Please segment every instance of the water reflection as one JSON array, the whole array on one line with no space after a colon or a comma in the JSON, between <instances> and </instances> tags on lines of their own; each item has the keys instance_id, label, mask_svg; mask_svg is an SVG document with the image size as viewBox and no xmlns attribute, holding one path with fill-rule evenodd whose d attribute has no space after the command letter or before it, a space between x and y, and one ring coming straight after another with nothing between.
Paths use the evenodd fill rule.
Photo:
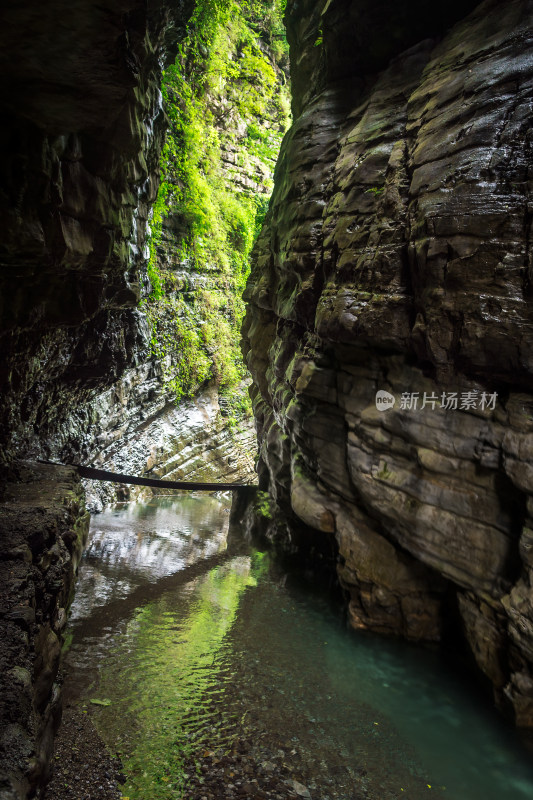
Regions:
<instances>
[{"instance_id":1,"label":"water reflection","mask_svg":"<svg viewBox=\"0 0 533 800\"><path fill-rule=\"evenodd\" d=\"M124 598L139 586L147 582L154 583L208 557L225 550L229 523L229 502L225 497L189 495L181 498L160 498L147 504L135 503L125 504L118 510L105 512L93 518L89 545L84 556L83 579L79 582L71 612L72 621L91 615L95 610L118 598Z\"/></svg>"},{"instance_id":2,"label":"water reflection","mask_svg":"<svg viewBox=\"0 0 533 800\"><path fill-rule=\"evenodd\" d=\"M128 794L140 797L159 797L158 785L164 798L183 785L182 765L185 758L202 743L208 743L212 735L213 718L212 705L224 692L219 673L222 666L221 645L235 618L241 593L248 586L254 585L250 557L236 557L223 566L217 567L177 591L166 593L157 601L138 609L121 637L109 654L101 672L98 690L101 695L112 700L112 705L102 710L99 724L107 739L128 756L124 764L128 775ZM216 723L222 735L217 737L219 746L230 739L231 715L222 709L217 715Z\"/></svg>"},{"instance_id":3,"label":"water reflection","mask_svg":"<svg viewBox=\"0 0 533 800\"><path fill-rule=\"evenodd\" d=\"M128 778L124 793L133 800L187 798L184 762L188 754L216 748L228 748L243 737L252 742L260 759L268 752L287 752L293 776L310 788L312 798L424 798L428 796L458 800L524 800L533 797L533 773L515 734L432 653L409 645L347 631L341 619L323 598L292 582L269 555L245 546L227 553L228 503L206 495L175 500L156 500L146 506L132 504L117 512L107 512L95 518L90 544L82 566L71 626L73 645L68 657L71 671L70 692L84 699L107 699L111 705L95 709L96 722L112 750L121 750Z\"/></svg>"}]
</instances>

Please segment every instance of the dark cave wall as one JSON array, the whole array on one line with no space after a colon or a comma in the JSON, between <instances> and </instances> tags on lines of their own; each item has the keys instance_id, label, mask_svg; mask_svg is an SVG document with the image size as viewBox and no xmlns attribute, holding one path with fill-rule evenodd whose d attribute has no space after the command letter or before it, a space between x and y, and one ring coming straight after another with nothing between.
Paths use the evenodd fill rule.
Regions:
<instances>
[{"instance_id":1,"label":"dark cave wall","mask_svg":"<svg viewBox=\"0 0 533 800\"><path fill-rule=\"evenodd\" d=\"M320 4L295 0L288 5L295 120L282 148L269 215L255 251L244 331L244 353L254 378L253 398L259 434L261 479L301 537L301 524L336 537L339 550L338 576L349 596L352 625L418 640L439 640L450 619L460 629L478 666L494 687L495 699L523 727L533 726L533 609L530 547L533 527L533 311L531 291L531 157L533 4L526 0L457 4L418 4L367 3L362 0L334 0ZM441 398L475 392L476 408L443 409ZM380 412L374 399L381 388L395 396L395 407ZM403 393L419 393L418 409L402 407ZM482 395L498 395L494 408L481 407Z\"/></svg>"},{"instance_id":2,"label":"dark cave wall","mask_svg":"<svg viewBox=\"0 0 533 800\"><path fill-rule=\"evenodd\" d=\"M192 2L166 3L162 0L93 3L89 0L67 3L54 0L48 3L20 2L0 11L0 83L2 99L0 202L1 235L0 242L0 389L3 399L0 415L0 457L3 464L22 454L78 453L91 424L90 396L112 384L126 368L137 365L147 353L148 330L143 318L135 309L145 283L146 221L158 188L160 151L164 127L159 86L161 67L172 52L191 11Z\"/></svg>"}]
</instances>

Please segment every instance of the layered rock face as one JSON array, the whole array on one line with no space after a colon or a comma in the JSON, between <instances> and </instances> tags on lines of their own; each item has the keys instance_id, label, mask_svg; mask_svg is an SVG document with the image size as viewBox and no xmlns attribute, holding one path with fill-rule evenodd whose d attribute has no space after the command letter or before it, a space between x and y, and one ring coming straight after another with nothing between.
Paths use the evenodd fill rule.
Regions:
<instances>
[{"instance_id":1,"label":"layered rock face","mask_svg":"<svg viewBox=\"0 0 533 800\"><path fill-rule=\"evenodd\" d=\"M170 435L175 397L168 381L176 352L154 353L153 341L159 334L173 343L168 350L183 351L176 335L176 312L164 298L161 307L138 309L139 297L146 298L151 289L147 274L149 221L159 182L160 154L166 122L161 100L161 66L171 63L195 5L193 1L175 3L153 0L148 5L131 0L105 5L84 0L72 6L57 0L40 9L29 1L2 11L0 70L4 107L1 211L3 224L0 246L0 346L3 356L0 368L0 390L4 399L0 415L0 464L9 464L13 458L43 456L70 462L103 463L112 468L168 473L163 453L154 463L152 439L160 440L159 428L166 427L165 444L171 454L174 478L202 479L203 468L192 474L188 444L181 462L177 451L184 441L181 419L174 441ZM175 284L175 296L188 300L200 287L227 293L227 279L211 264L207 275L190 259L179 258L188 227L178 213L166 217L157 251L158 269ZM208 401L199 404L210 409L209 431L220 468L239 454L240 473L232 465L220 475L250 478L252 420L240 420L240 430L226 430L211 387ZM266 192L271 175L261 158L244 163L246 125L239 119L240 138L223 152L229 186L237 191ZM228 110L221 106L221 117L228 127ZM278 118L269 123L278 137ZM111 499L105 490L98 490L99 497ZM229 101L223 92L218 105Z\"/></svg>"},{"instance_id":2,"label":"layered rock face","mask_svg":"<svg viewBox=\"0 0 533 800\"><path fill-rule=\"evenodd\" d=\"M1 461L5 463L22 452L76 450L78 438L83 438L84 413L77 418L71 413L120 376L124 369L142 360L147 351L146 325L136 309L144 270L146 218L157 191L160 153L164 123L160 100L160 65L166 56L168 40L175 46L193 4L131 1L93 3L87 0L72 4L58 0L42 5L28 0L2 9L0 60L3 106L0 213L2 218L0 340L2 355L0 382L3 402L0 423ZM69 415L73 420L66 440L58 439L57 429Z\"/></svg>"},{"instance_id":3,"label":"layered rock face","mask_svg":"<svg viewBox=\"0 0 533 800\"><path fill-rule=\"evenodd\" d=\"M492 683L497 704L513 712L518 726L533 727L533 329L531 233L531 143L533 3L522 0L431 7L431 12L357 0L335 0L322 4L288 2L295 121L282 149L270 211L255 253L255 263L247 292L244 351L254 378L254 407L259 430L261 480L295 522L337 538L339 579L349 594L352 625L418 640L439 640L448 625L461 630L480 669Z\"/></svg>"},{"instance_id":4,"label":"layered rock face","mask_svg":"<svg viewBox=\"0 0 533 800\"><path fill-rule=\"evenodd\" d=\"M164 395L156 394L151 382L146 380L145 370L129 370L120 382L122 393L118 404L116 386L100 397L99 416L95 423L101 432L99 439L101 448L91 463L95 466L128 475L158 477L170 480L205 482L219 481L252 483L254 479L255 431L252 420L246 418L236 421L233 426L229 426L223 403L215 386L208 386L193 399L182 401L179 405L166 401ZM99 481L85 481L87 506L90 511L100 511L111 502L138 499L151 496L156 490ZM139 420L138 408L148 414L144 422ZM160 389L158 379L153 379L156 389ZM150 403L150 388L155 396ZM134 413L128 414L128 405Z\"/></svg>"}]
</instances>

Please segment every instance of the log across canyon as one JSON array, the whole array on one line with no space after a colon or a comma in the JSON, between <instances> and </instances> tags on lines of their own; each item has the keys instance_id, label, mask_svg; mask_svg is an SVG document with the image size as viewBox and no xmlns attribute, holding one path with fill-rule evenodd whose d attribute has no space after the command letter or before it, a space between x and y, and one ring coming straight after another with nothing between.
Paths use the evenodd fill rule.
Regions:
<instances>
[{"instance_id":1,"label":"log across canyon","mask_svg":"<svg viewBox=\"0 0 533 800\"><path fill-rule=\"evenodd\" d=\"M349 596L349 616L354 627L428 641L440 640L449 625L461 633L478 667L492 685L497 703L523 727L533 726L533 390L532 199L533 3L523 0L474 4L401 4L331 0L325 3L289 2L287 23L291 47L294 123L282 147L269 214L258 243L247 293L244 352L254 379L254 403L260 446L260 479L289 521L286 540L305 527L337 539L338 575Z\"/></svg>"}]
</instances>

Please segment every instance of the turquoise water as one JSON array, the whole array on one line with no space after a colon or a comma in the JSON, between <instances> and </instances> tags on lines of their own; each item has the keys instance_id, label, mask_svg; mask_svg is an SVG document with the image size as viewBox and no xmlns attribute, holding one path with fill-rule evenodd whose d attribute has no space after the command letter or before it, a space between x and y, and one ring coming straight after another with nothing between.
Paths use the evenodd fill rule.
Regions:
<instances>
[{"instance_id":1,"label":"turquoise water","mask_svg":"<svg viewBox=\"0 0 533 800\"><path fill-rule=\"evenodd\" d=\"M243 543L227 546L230 501L211 496L187 496L155 500L146 505L130 504L94 517L71 618L72 645L67 657L70 695L85 703L111 750L120 752L128 779L123 791L132 800L187 798L186 760L197 753L229 750L245 739L259 762L280 752L293 778L308 787L313 800L349 800L357 798L448 798L452 800L524 800L533 798L533 767L516 734L489 708L489 703L435 653L409 645L347 630L342 618L327 599L299 582L268 554ZM107 705L90 704L91 698Z\"/></svg>"}]
</instances>

